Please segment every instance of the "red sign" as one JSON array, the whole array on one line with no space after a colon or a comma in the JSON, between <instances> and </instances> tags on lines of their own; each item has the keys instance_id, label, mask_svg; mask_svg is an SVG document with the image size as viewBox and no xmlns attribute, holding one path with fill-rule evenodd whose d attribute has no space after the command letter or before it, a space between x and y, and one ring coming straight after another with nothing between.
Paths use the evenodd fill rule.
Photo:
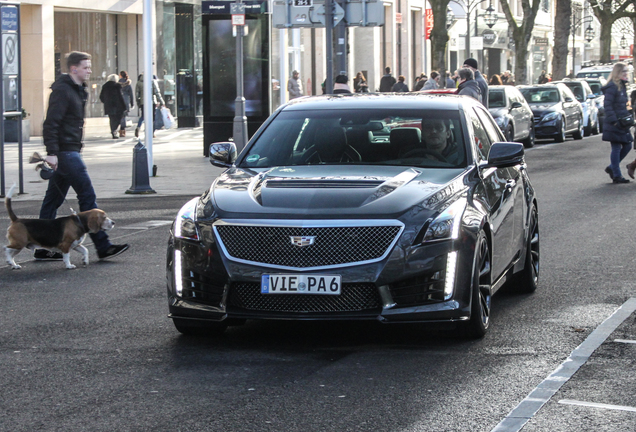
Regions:
<instances>
[{"instance_id":1,"label":"red sign","mask_svg":"<svg viewBox=\"0 0 636 432\"><path fill-rule=\"evenodd\" d=\"M432 9L426 9L425 14L425 39L428 40L430 39L430 35L434 24L433 13Z\"/></svg>"},{"instance_id":2,"label":"red sign","mask_svg":"<svg viewBox=\"0 0 636 432\"><path fill-rule=\"evenodd\" d=\"M402 22L402 14L398 12L396 14L396 19L395 17L396 23L401 24Z\"/></svg>"}]
</instances>

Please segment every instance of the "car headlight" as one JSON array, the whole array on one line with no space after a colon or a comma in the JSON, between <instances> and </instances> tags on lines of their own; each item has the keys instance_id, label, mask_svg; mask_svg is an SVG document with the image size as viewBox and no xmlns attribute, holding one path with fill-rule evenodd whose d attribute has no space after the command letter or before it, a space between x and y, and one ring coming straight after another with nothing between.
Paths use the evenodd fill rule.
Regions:
<instances>
[{"instance_id":1,"label":"car headlight","mask_svg":"<svg viewBox=\"0 0 636 432\"><path fill-rule=\"evenodd\" d=\"M557 112L551 112L547 114L542 118L542 121L546 122L547 121L551 121L556 119L561 115Z\"/></svg>"},{"instance_id":2,"label":"car headlight","mask_svg":"<svg viewBox=\"0 0 636 432\"><path fill-rule=\"evenodd\" d=\"M443 211L439 216L435 218L428 228L423 238L424 242L437 240L454 239L458 238L461 219L467 204L466 198L460 198Z\"/></svg>"},{"instance_id":3,"label":"car headlight","mask_svg":"<svg viewBox=\"0 0 636 432\"><path fill-rule=\"evenodd\" d=\"M196 227L195 218L196 206L199 198L194 198L184 205L180 210L177 215L174 226L174 237L177 238L193 240L199 240L198 231Z\"/></svg>"}]
</instances>

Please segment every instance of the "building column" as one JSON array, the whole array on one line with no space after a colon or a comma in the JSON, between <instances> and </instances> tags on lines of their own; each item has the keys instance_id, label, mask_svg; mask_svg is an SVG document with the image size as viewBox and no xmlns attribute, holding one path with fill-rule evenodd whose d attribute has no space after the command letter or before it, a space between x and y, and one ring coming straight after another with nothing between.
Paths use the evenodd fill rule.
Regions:
<instances>
[{"instance_id":1,"label":"building column","mask_svg":"<svg viewBox=\"0 0 636 432\"><path fill-rule=\"evenodd\" d=\"M50 88L55 78L55 60L54 7L50 5L35 5L24 4L20 5L21 45L20 49L22 62L21 78L22 82L22 105L30 115L31 123L31 135L42 136L42 124L46 114L50 92Z\"/></svg>"}]
</instances>

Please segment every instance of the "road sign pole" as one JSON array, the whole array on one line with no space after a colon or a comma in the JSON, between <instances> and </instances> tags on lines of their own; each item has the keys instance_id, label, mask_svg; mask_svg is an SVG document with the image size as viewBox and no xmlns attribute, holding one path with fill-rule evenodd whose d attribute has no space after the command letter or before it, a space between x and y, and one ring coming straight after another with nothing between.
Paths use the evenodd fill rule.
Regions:
<instances>
[{"instance_id":1,"label":"road sign pole","mask_svg":"<svg viewBox=\"0 0 636 432\"><path fill-rule=\"evenodd\" d=\"M235 115L233 123L233 137L238 153L246 146L248 136L246 110L245 105L244 90L243 51L243 25L236 25L236 86L237 96L235 102ZM244 4L240 1L231 5L231 10L236 14L245 14Z\"/></svg>"}]
</instances>

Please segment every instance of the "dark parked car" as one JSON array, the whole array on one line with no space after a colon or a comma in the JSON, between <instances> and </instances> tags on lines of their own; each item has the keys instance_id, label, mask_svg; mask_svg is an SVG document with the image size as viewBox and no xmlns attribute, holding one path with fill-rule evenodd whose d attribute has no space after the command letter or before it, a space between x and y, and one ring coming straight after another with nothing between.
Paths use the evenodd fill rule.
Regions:
<instances>
[{"instance_id":1,"label":"dark parked car","mask_svg":"<svg viewBox=\"0 0 636 432\"><path fill-rule=\"evenodd\" d=\"M594 101L595 101L598 111L598 118L599 132L602 132L603 124L605 116L604 107L604 95L601 89L607 84L607 80L601 76L597 78L583 78L588 84L595 97Z\"/></svg>"},{"instance_id":2,"label":"dark parked car","mask_svg":"<svg viewBox=\"0 0 636 432\"><path fill-rule=\"evenodd\" d=\"M561 82L570 88L570 89L583 108L584 132L586 136L599 133L598 110L596 102L596 97L588 83L583 79L563 79Z\"/></svg>"},{"instance_id":3,"label":"dark parked car","mask_svg":"<svg viewBox=\"0 0 636 432\"><path fill-rule=\"evenodd\" d=\"M283 105L264 123L237 158L234 142L211 144L210 159L214 165L228 167L201 196L191 200L180 210L173 225L167 249L167 274L169 311L177 330L183 333L219 332L250 319L309 320L377 320L384 323L427 322L453 322L475 338L485 334L490 324L491 296L506 283L524 293L536 290L539 270L539 226L537 201L526 170L523 145L506 141L488 111L474 99L455 96L407 94L360 94L306 98Z\"/></svg>"},{"instance_id":4,"label":"dark parked car","mask_svg":"<svg viewBox=\"0 0 636 432\"><path fill-rule=\"evenodd\" d=\"M534 126L534 118L533 113L526 100L516 87L502 85L502 86L489 86L489 110L495 121L502 131L507 141L512 142L522 142L526 148L530 148L534 146L535 139Z\"/></svg>"},{"instance_id":5,"label":"dark parked car","mask_svg":"<svg viewBox=\"0 0 636 432\"><path fill-rule=\"evenodd\" d=\"M535 138L552 138L557 142L563 142L567 134L571 134L574 139L582 139L584 134L583 111L581 105L568 87L561 83L554 84L550 83L530 86L518 86L519 89L529 104L534 114Z\"/></svg>"}]
</instances>

